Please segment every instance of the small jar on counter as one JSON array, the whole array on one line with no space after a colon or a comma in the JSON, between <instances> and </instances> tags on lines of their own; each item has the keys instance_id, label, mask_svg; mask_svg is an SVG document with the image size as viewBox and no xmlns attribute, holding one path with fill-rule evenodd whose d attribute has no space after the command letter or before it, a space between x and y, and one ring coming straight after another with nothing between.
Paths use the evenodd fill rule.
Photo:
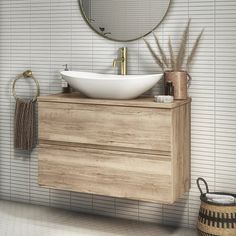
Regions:
<instances>
[{"instance_id":1,"label":"small jar on counter","mask_svg":"<svg viewBox=\"0 0 236 236\"><path fill-rule=\"evenodd\" d=\"M165 95L174 96L174 87L172 82L171 81L167 81L165 85Z\"/></svg>"}]
</instances>

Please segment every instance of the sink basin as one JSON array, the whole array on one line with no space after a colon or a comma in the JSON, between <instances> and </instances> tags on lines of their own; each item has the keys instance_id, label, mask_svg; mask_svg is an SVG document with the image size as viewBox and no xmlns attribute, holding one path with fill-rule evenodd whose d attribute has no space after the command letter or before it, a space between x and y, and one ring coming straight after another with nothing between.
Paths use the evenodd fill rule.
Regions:
<instances>
[{"instance_id":1,"label":"sink basin","mask_svg":"<svg viewBox=\"0 0 236 236\"><path fill-rule=\"evenodd\" d=\"M120 75L102 74L85 72L73 71L62 71L61 74L64 80L67 81L70 86L76 90L91 98L104 99L132 99L137 97L141 95L145 92L150 89L162 78L162 74L140 75Z\"/></svg>"}]
</instances>

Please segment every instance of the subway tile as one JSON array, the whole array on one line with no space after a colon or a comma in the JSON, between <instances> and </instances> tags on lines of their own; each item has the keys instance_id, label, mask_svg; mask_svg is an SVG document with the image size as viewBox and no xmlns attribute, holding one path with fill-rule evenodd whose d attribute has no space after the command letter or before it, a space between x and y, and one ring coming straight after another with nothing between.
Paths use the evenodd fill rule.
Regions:
<instances>
[{"instance_id":1,"label":"subway tile","mask_svg":"<svg viewBox=\"0 0 236 236\"><path fill-rule=\"evenodd\" d=\"M160 73L161 69L156 66L142 39L129 43L122 43L105 40L91 31L84 21L80 14L77 0L44 0L38 1L16 0L12 1L0 0L0 107L1 111L0 118L0 198L42 205L65 208L71 210L136 220L154 222L191 227L195 227L199 206L199 193L195 182L196 178L201 176L207 179L213 190L221 191L229 189L236 191L235 170L235 133L236 129L235 122L236 99L235 95L236 87L235 77L236 67L235 53L236 21L235 17L236 9L235 1L231 0L222 1L218 0L178 0L174 1L166 18L156 31L164 48L168 48L167 41L170 34L174 42L175 53L180 45L181 36L188 18L192 18L189 40L188 50L203 27L205 28L204 35L190 71L193 78L189 91L192 100L192 187L189 193L172 206L99 196L88 194L49 190L37 185L37 162L38 148L31 154L23 152L15 152L13 148L13 133L14 99L11 95L10 85L15 76L30 67L39 81L42 95L61 92L61 78L59 72L63 69L62 65L67 63L70 69L107 73L117 73L111 66L113 60L117 55L117 48L124 46L129 47L129 71L133 74ZM33 96L33 84L21 82L17 86L18 95ZM158 85L147 93L152 95L160 93L162 85ZM147 38L154 47L155 42L151 34Z\"/></svg>"}]
</instances>

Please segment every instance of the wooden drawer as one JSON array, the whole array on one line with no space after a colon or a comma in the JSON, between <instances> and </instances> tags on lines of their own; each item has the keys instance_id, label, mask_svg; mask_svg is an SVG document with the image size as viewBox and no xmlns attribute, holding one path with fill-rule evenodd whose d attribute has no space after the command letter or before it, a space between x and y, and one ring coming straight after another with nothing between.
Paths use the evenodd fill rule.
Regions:
<instances>
[{"instance_id":1,"label":"wooden drawer","mask_svg":"<svg viewBox=\"0 0 236 236\"><path fill-rule=\"evenodd\" d=\"M155 202L170 203L174 202L173 196L172 169L172 162L170 156L164 156L124 152L84 148L78 147L42 144L40 147L39 158L39 183L40 185L52 188L104 195Z\"/></svg>"},{"instance_id":2,"label":"wooden drawer","mask_svg":"<svg viewBox=\"0 0 236 236\"><path fill-rule=\"evenodd\" d=\"M48 140L55 141L76 143L94 145L100 145L112 147L118 147L136 149L151 150L152 152L159 151L169 152L171 149L171 109L163 109L136 107L98 105L86 104L82 104L43 102L39 102L39 109L40 127L39 132L41 140Z\"/></svg>"}]
</instances>

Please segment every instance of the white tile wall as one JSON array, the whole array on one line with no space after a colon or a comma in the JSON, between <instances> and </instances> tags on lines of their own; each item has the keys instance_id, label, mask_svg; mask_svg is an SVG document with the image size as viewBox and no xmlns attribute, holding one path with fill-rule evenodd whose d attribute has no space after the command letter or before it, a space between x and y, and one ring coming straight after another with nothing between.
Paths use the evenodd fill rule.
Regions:
<instances>
[{"instance_id":1,"label":"white tile wall","mask_svg":"<svg viewBox=\"0 0 236 236\"><path fill-rule=\"evenodd\" d=\"M212 190L236 191L236 92L236 2L232 0L172 0L171 8L166 18L157 30L164 46L170 34L174 38L177 47L182 30L188 18L192 18L190 37L190 45L196 37L201 28L205 28L203 40L195 61L191 68L191 74L193 78L190 93L193 99L192 107L192 190L175 204L171 206L78 193L74 193L40 188L37 183L37 149L31 153L14 151L13 146L13 128L14 100L10 92L10 85L16 74L21 73L26 69L31 68L40 82L42 95L59 92L61 84L59 73L63 64L69 64L70 69L114 73L110 63L116 57L118 47L126 45L129 49L129 73L153 73L160 70L154 63L142 40L124 44L106 40L93 33L83 20L79 12L77 0L0 0L0 7L0 172L0 198L30 203L65 208L73 210L125 218L191 227L195 227L199 203L199 193L196 187L195 181L197 177L202 176L206 178ZM19 95L27 94L32 95L32 84L28 81L22 82L18 84L17 90ZM158 85L151 93L159 93ZM151 35L148 40L152 40Z\"/></svg>"}]
</instances>

